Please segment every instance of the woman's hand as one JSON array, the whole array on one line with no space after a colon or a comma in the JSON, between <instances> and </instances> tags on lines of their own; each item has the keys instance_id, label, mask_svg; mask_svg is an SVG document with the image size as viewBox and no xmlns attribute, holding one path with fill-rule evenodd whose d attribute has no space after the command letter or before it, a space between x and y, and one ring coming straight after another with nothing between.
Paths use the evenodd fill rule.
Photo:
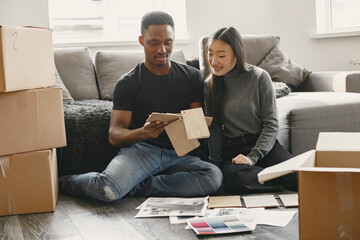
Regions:
<instances>
[{"instance_id":1,"label":"woman's hand","mask_svg":"<svg viewBox=\"0 0 360 240\"><path fill-rule=\"evenodd\" d=\"M251 160L250 160L245 156L241 154L238 155L232 159L232 163L235 164L246 164L250 166L254 165L253 164Z\"/></svg>"},{"instance_id":2,"label":"woman's hand","mask_svg":"<svg viewBox=\"0 0 360 240\"><path fill-rule=\"evenodd\" d=\"M164 131L164 127L169 123L167 122L157 121L153 121L151 122L146 122L143 127L144 133L144 134L146 137L147 138L156 138Z\"/></svg>"}]
</instances>

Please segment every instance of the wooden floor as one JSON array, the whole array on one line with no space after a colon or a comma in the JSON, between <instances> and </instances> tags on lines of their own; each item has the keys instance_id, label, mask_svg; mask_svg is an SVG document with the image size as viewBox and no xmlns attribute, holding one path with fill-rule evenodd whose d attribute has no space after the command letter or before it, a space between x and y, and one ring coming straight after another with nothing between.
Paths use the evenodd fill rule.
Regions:
<instances>
[{"instance_id":1,"label":"wooden floor","mask_svg":"<svg viewBox=\"0 0 360 240\"><path fill-rule=\"evenodd\" d=\"M250 233L233 234L229 235L205 236L197 237L193 231L189 229L185 229L185 224L171 225L168 218L157 218L133 219L139 210L134 209L143 202L146 198L124 198L114 203L108 204L86 198L74 198L60 194L55 213L43 213L0 217L0 240L55 239L62 239L75 240L80 239L109 240L113 239L120 240L162 239L166 240L179 239L257 239L261 240L268 239L289 239L294 240L299 238L298 225L298 213L286 227L275 227L259 225Z\"/></svg>"}]
</instances>

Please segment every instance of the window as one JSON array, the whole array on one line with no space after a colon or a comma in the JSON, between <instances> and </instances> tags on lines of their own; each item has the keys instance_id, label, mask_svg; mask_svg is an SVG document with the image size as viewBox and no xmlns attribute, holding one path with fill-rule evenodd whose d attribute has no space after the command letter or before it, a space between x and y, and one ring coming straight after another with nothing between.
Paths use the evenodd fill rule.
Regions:
<instances>
[{"instance_id":1,"label":"window","mask_svg":"<svg viewBox=\"0 0 360 240\"><path fill-rule=\"evenodd\" d=\"M135 1L127 0L49 0L50 24L54 31L54 43L75 42L96 42L119 41L136 41L140 33L140 22L143 15L150 11L159 10L168 12L173 18L175 23L176 39L183 39L187 38L187 33L186 10L185 0L137 0Z\"/></svg>"},{"instance_id":2,"label":"window","mask_svg":"<svg viewBox=\"0 0 360 240\"><path fill-rule=\"evenodd\" d=\"M355 32L360 32L360 0L316 0L316 8L317 30L317 34L331 34Z\"/></svg>"}]
</instances>

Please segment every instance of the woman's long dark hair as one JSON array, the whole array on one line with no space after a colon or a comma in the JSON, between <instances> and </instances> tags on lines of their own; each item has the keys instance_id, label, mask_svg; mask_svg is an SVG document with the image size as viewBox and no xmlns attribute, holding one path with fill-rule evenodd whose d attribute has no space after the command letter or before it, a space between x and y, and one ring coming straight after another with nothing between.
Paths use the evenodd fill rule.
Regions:
<instances>
[{"instance_id":1,"label":"woman's long dark hair","mask_svg":"<svg viewBox=\"0 0 360 240\"><path fill-rule=\"evenodd\" d=\"M220 29L210 36L205 49L207 62L210 68L211 68L207 55L210 42L214 40L220 40L231 46L231 47L236 59L236 67L240 72L244 72L248 71L245 61L244 52L244 48L242 43L242 39L240 34L235 28L231 27L225 27ZM226 94L224 83L222 76L217 76L212 73L211 78L210 87L208 97L208 111L209 115L213 117L212 127L222 124L223 114L223 110L224 102Z\"/></svg>"}]
</instances>

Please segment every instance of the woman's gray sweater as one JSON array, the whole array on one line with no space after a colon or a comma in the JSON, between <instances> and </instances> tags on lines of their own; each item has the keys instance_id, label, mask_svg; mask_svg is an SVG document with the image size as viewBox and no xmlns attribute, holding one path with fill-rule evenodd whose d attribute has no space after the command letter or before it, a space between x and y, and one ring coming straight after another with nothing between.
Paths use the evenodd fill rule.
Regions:
<instances>
[{"instance_id":1,"label":"woman's gray sweater","mask_svg":"<svg viewBox=\"0 0 360 240\"><path fill-rule=\"evenodd\" d=\"M247 72L242 73L236 68L223 76L226 91L224 109L223 122L223 126L217 126L210 129L209 148L211 161L217 162L222 160L221 155L222 146L224 137L234 138L246 134L258 134L260 135L255 145L247 156L254 164L265 156L271 150L275 143L279 128L277 116L276 101L271 79L268 73L262 69L257 67L253 67ZM204 91L206 100L209 91L211 76L205 82L205 86ZM205 109L208 116L207 103L205 101Z\"/></svg>"}]
</instances>

